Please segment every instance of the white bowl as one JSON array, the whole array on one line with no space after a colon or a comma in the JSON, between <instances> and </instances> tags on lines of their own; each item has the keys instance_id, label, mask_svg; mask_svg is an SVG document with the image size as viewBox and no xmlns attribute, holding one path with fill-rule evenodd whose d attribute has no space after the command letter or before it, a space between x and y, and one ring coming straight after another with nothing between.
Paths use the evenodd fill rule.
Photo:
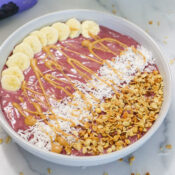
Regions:
<instances>
[{"instance_id":1,"label":"white bowl","mask_svg":"<svg viewBox=\"0 0 175 175\"><path fill-rule=\"evenodd\" d=\"M171 99L171 77L169 69L158 46L150 36L141 29L134 24L126 20L116 16L109 14L96 11L86 10L67 10L49 14L38 18L29 22L21 27L8 37L2 45L0 52L1 59L0 60L0 70L1 70L6 61L8 56L11 52L16 44L20 42L26 35L32 31L44 26L51 24L57 21L65 21L70 18L75 17L80 20L85 20L89 19L94 20L98 23L109 28L117 31L121 33L132 37L146 48L152 51L153 55L156 59L156 64L158 65L160 72L163 77L164 81L164 100L159 116L157 120L148 132L140 139L134 143L127 147L115 152L97 156L86 156L80 157L72 156L57 154L51 152L45 151L23 140L10 126L4 116L2 112L0 112L0 121L2 126L15 141L26 150L30 152L35 155L47 160L55 163L60 164L72 166L91 166L103 164L114 161L127 155L131 153L137 149L145 143L156 131L159 128L165 117L169 108Z\"/></svg>"}]
</instances>

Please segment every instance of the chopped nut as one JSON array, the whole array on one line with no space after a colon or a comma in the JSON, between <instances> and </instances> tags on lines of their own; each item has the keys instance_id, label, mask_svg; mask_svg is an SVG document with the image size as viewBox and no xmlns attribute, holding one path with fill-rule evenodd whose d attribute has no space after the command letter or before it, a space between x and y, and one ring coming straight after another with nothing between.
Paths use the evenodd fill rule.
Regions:
<instances>
[{"instance_id":1,"label":"chopped nut","mask_svg":"<svg viewBox=\"0 0 175 175\"><path fill-rule=\"evenodd\" d=\"M51 147L52 145L51 150L52 152L59 153L62 151L63 147L63 146L57 143L52 143Z\"/></svg>"},{"instance_id":2,"label":"chopped nut","mask_svg":"<svg viewBox=\"0 0 175 175\"><path fill-rule=\"evenodd\" d=\"M87 149L88 148L84 147L82 149L83 154L87 153Z\"/></svg>"},{"instance_id":3,"label":"chopped nut","mask_svg":"<svg viewBox=\"0 0 175 175\"><path fill-rule=\"evenodd\" d=\"M112 148L108 148L107 151L107 153L111 153L113 151Z\"/></svg>"},{"instance_id":4,"label":"chopped nut","mask_svg":"<svg viewBox=\"0 0 175 175\"><path fill-rule=\"evenodd\" d=\"M99 152L102 153L104 151L102 146L101 145L97 145L99 146L97 147Z\"/></svg>"},{"instance_id":5,"label":"chopped nut","mask_svg":"<svg viewBox=\"0 0 175 175\"><path fill-rule=\"evenodd\" d=\"M171 59L170 62L171 65L174 64L175 60L175 58L173 59Z\"/></svg>"}]
</instances>

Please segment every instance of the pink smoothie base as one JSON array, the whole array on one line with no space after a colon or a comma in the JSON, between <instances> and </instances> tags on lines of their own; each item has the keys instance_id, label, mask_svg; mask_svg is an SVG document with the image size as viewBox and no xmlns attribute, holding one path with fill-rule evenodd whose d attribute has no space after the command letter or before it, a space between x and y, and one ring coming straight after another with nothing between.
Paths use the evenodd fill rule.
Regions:
<instances>
[{"instance_id":1,"label":"pink smoothie base","mask_svg":"<svg viewBox=\"0 0 175 175\"><path fill-rule=\"evenodd\" d=\"M19 104L27 109L31 110L35 110L32 104L30 104L26 97L22 94L22 90L15 92L9 92L5 90L0 87L0 101L1 109L9 124L16 132L20 129L21 130L25 130L29 128L24 122L24 117L19 114L17 110L13 107L12 102L21 103ZM102 26L101 25L99 36L102 38L108 37L116 39L124 43L128 46L133 46L137 47L138 43L133 39L127 36L114 31ZM80 36L74 39L68 39L65 41L59 42L56 44L72 50L83 54L84 55L90 55L89 50L81 45L82 42L85 38L80 35ZM56 50L51 50L63 68L65 74L66 74L73 79L82 82L86 81L77 73L71 71L72 67L67 63L66 57L62 55ZM95 72L99 69L101 65L90 60L86 58L83 58L78 55L68 51L63 50L66 54L75 59L76 59L89 68ZM37 59L39 69L40 69L43 74L47 73L51 73L55 75L59 78L61 78L64 76L57 70L50 70L44 65L43 58L45 54L42 50L40 53L35 54L35 59ZM29 69L25 70L24 74L25 80L29 85L27 86L38 92L42 92L41 91L37 83L37 80L33 71L30 67ZM57 89L51 85L47 82L43 80L44 87L48 95L54 95L58 99L63 99L67 95L61 90ZM107 59L111 60L113 56L112 54L103 52L99 50L95 52L103 59ZM112 44L107 46L114 52L119 54L122 47L116 44ZM78 156L84 156L84 155L88 156L91 154L84 154L76 150L72 150L72 154ZM43 112L48 110L44 103L38 103L41 105ZM138 139L135 137L130 138L132 144ZM69 86L69 83L61 83L62 87ZM22 104L20 101L19 96L25 100ZM72 87L69 91L73 94L74 90ZM62 154L65 154L65 151L63 150ZM154 65L156 70L158 68ZM6 68L6 66L3 67ZM49 59L51 58L46 58Z\"/></svg>"}]
</instances>

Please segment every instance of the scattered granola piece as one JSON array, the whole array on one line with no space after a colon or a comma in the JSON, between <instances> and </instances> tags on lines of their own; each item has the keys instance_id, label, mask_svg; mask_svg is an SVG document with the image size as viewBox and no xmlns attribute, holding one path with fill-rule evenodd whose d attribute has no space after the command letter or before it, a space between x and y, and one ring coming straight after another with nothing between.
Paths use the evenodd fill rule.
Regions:
<instances>
[{"instance_id":1,"label":"scattered granola piece","mask_svg":"<svg viewBox=\"0 0 175 175\"><path fill-rule=\"evenodd\" d=\"M132 164L135 159L134 155L133 157L132 155L131 158L130 156L128 160L130 165L132 165Z\"/></svg>"},{"instance_id":2,"label":"scattered granola piece","mask_svg":"<svg viewBox=\"0 0 175 175\"><path fill-rule=\"evenodd\" d=\"M150 175L150 173L148 172L144 175Z\"/></svg>"},{"instance_id":3,"label":"scattered granola piece","mask_svg":"<svg viewBox=\"0 0 175 175\"><path fill-rule=\"evenodd\" d=\"M116 14L117 12L116 8L115 10L114 8L112 11L113 14Z\"/></svg>"},{"instance_id":4,"label":"scattered granola piece","mask_svg":"<svg viewBox=\"0 0 175 175\"><path fill-rule=\"evenodd\" d=\"M24 175L24 173L22 172L20 172L19 175Z\"/></svg>"},{"instance_id":5,"label":"scattered granola piece","mask_svg":"<svg viewBox=\"0 0 175 175\"><path fill-rule=\"evenodd\" d=\"M161 145L160 150L161 151L163 151L163 147Z\"/></svg>"},{"instance_id":6,"label":"scattered granola piece","mask_svg":"<svg viewBox=\"0 0 175 175\"><path fill-rule=\"evenodd\" d=\"M157 26L160 26L160 21L157 21Z\"/></svg>"},{"instance_id":7,"label":"scattered granola piece","mask_svg":"<svg viewBox=\"0 0 175 175\"><path fill-rule=\"evenodd\" d=\"M52 171L49 167L47 170L49 175L50 173L51 175Z\"/></svg>"},{"instance_id":8,"label":"scattered granola piece","mask_svg":"<svg viewBox=\"0 0 175 175\"><path fill-rule=\"evenodd\" d=\"M174 64L175 60L175 58L173 59L171 59L170 62L171 65Z\"/></svg>"},{"instance_id":9,"label":"scattered granola piece","mask_svg":"<svg viewBox=\"0 0 175 175\"><path fill-rule=\"evenodd\" d=\"M99 104L94 108L93 115L93 119L91 123L87 122L83 123L85 127L80 129L79 135L80 137L79 142L73 144L70 146L79 151L82 150L83 154L84 153L96 155L102 154L105 152L110 153L121 149L131 144L132 138L141 138L144 133L152 126L158 115L157 115L160 110L163 100L163 84L162 77L159 72L156 70L150 73L140 73L132 80L128 86L122 87L119 89L121 93L115 94L112 98L106 99L103 103ZM132 156L128 160L131 165L135 158Z\"/></svg>"},{"instance_id":10,"label":"scattered granola piece","mask_svg":"<svg viewBox=\"0 0 175 175\"><path fill-rule=\"evenodd\" d=\"M106 172L104 172L103 175L108 175L108 173Z\"/></svg>"},{"instance_id":11,"label":"scattered granola piece","mask_svg":"<svg viewBox=\"0 0 175 175\"><path fill-rule=\"evenodd\" d=\"M135 175L135 173L131 173L131 175Z\"/></svg>"},{"instance_id":12,"label":"scattered granola piece","mask_svg":"<svg viewBox=\"0 0 175 175\"><path fill-rule=\"evenodd\" d=\"M149 30L148 29L145 30L148 34Z\"/></svg>"},{"instance_id":13,"label":"scattered granola piece","mask_svg":"<svg viewBox=\"0 0 175 175\"><path fill-rule=\"evenodd\" d=\"M11 137L9 136L7 136L5 140L5 143L8 144L11 142Z\"/></svg>"},{"instance_id":14,"label":"scattered granola piece","mask_svg":"<svg viewBox=\"0 0 175 175\"><path fill-rule=\"evenodd\" d=\"M172 145L171 144L167 144L166 146L165 144L166 149L172 149Z\"/></svg>"},{"instance_id":15,"label":"scattered granola piece","mask_svg":"<svg viewBox=\"0 0 175 175\"><path fill-rule=\"evenodd\" d=\"M153 21L151 20L148 22L151 26L153 23Z\"/></svg>"},{"instance_id":16,"label":"scattered granola piece","mask_svg":"<svg viewBox=\"0 0 175 175\"><path fill-rule=\"evenodd\" d=\"M123 158L120 158L118 161L122 162L123 160Z\"/></svg>"},{"instance_id":17,"label":"scattered granola piece","mask_svg":"<svg viewBox=\"0 0 175 175\"><path fill-rule=\"evenodd\" d=\"M0 144L4 143L3 142L3 139L1 137L0 139Z\"/></svg>"}]
</instances>

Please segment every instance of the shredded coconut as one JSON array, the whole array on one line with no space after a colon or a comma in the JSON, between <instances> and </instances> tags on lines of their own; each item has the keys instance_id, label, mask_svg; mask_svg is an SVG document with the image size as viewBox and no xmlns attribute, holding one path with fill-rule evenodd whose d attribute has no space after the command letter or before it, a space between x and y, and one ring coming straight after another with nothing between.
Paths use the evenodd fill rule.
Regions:
<instances>
[{"instance_id":1,"label":"shredded coconut","mask_svg":"<svg viewBox=\"0 0 175 175\"><path fill-rule=\"evenodd\" d=\"M98 103L94 98L94 97L101 102L103 102L105 98L111 98L114 93L112 87L118 90L118 86L124 86L128 84L134 77L138 70L142 72L143 71L151 72L152 70L151 66L147 66L150 64L154 64L154 60L152 56L152 53L142 46L138 46L137 50L143 54L146 58L145 62L142 55L138 53L133 52L131 47L127 48L127 51L123 55L113 58L113 61L108 60L96 73L100 78L97 78L97 76L93 75L91 80L86 83L83 83L77 80L72 80L72 82L79 91L75 91L73 94L73 98L68 97L64 98L61 102L54 101L53 98L49 98L52 108L53 112L58 116L62 117L65 119L69 119L75 123L75 125L82 125L81 121L89 121L88 117L92 117L91 111L87 108L90 103L94 108ZM50 150L51 148L50 138L49 135L50 135L54 138L56 133L52 129L51 127L47 125L43 122L39 121L37 124L24 131L20 130L19 129L18 134L26 140L29 140L29 142L43 149ZM76 129L73 127L71 127L71 122L59 119L57 121L51 120L48 118L49 122L54 125L59 124L61 130L68 134L73 133ZM72 142L74 139L70 136L65 138L68 142ZM114 70L118 70L117 71L122 78L118 77ZM85 94L83 99L81 93ZM102 80L106 80L107 84L102 81ZM113 69L109 68L109 65L111 65ZM75 72L75 69L70 71ZM49 115L49 113L46 114Z\"/></svg>"}]
</instances>

